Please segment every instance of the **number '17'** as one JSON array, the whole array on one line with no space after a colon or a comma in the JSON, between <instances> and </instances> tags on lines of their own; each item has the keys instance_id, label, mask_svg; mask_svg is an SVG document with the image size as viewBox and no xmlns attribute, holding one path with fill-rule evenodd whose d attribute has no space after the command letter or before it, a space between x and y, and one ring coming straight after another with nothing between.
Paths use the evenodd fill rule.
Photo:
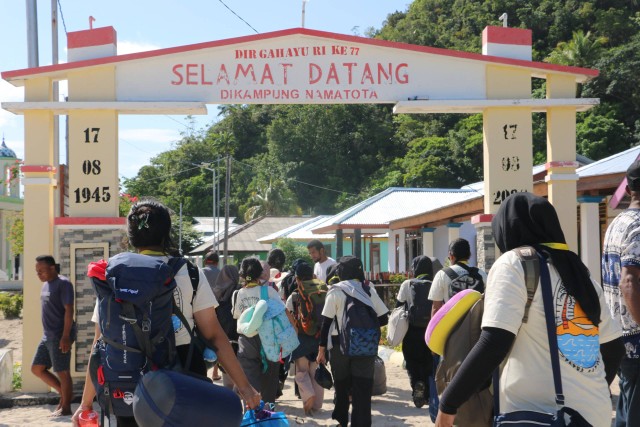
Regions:
<instances>
[{"instance_id":1,"label":"number '17'","mask_svg":"<svg viewBox=\"0 0 640 427\"><path fill-rule=\"evenodd\" d=\"M87 128L84 130L85 136L85 143L91 143L89 142L98 143L98 139L100 128ZM91 142L91 136L93 136L93 140Z\"/></svg>"}]
</instances>

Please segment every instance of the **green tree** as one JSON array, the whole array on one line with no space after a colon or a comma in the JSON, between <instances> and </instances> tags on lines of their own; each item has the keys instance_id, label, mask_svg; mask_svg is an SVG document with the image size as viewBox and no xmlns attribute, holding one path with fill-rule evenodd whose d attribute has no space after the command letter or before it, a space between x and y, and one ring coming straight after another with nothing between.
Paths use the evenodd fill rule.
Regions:
<instances>
[{"instance_id":1,"label":"green tree","mask_svg":"<svg viewBox=\"0 0 640 427\"><path fill-rule=\"evenodd\" d=\"M548 62L557 64L581 67L592 67L597 61L604 46L607 42L607 37L593 37L593 34L589 31L585 34L581 29L573 33L572 39L568 42L560 42L547 58Z\"/></svg>"},{"instance_id":2,"label":"green tree","mask_svg":"<svg viewBox=\"0 0 640 427\"><path fill-rule=\"evenodd\" d=\"M244 214L244 219L247 222L262 216L280 216L284 215L301 214L300 209L295 202L292 192L287 188L282 181L270 181L267 187L258 192L253 193L251 199L251 205Z\"/></svg>"},{"instance_id":3,"label":"green tree","mask_svg":"<svg viewBox=\"0 0 640 427\"><path fill-rule=\"evenodd\" d=\"M282 238L275 242L275 247L282 249L285 254L285 258L286 262L285 265L284 270L289 270L293 261L297 259L301 259L305 260L308 264L313 265L313 262L310 256L309 256L307 248L303 245L297 244L293 239L287 238Z\"/></svg>"},{"instance_id":4,"label":"green tree","mask_svg":"<svg viewBox=\"0 0 640 427\"><path fill-rule=\"evenodd\" d=\"M624 150L628 148L632 141L632 134L623 124L614 118L604 116L592 112L585 115L582 121L578 123L576 130L577 152L595 160L598 160Z\"/></svg>"}]
</instances>

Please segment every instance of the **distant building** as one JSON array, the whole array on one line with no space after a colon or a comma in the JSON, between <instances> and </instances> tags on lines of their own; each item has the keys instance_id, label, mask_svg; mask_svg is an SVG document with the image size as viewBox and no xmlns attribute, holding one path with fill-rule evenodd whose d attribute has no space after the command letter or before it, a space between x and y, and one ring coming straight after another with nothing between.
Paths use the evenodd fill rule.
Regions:
<instances>
[{"instance_id":1,"label":"distant building","mask_svg":"<svg viewBox=\"0 0 640 427\"><path fill-rule=\"evenodd\" d=\"M20 254L14 254L11 250L11 246L8 239L8 234L14 219L17 215L22 215L23 205L23 200L20 195L20 164L21 160L17 158L15 152L7 146L3 137L2 143L0 147L0 193L0 280L16 280L20 278Z\"/></svg>"}]
</instances>

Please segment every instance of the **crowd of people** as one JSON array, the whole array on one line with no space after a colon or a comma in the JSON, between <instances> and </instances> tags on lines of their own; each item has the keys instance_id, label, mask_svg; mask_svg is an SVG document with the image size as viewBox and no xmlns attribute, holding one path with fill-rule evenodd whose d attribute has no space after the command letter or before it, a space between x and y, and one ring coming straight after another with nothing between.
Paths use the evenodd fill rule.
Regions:
<instances>
[{"instance_id":1,"label":"crowd of people","mask_svg":"<svg viewBox=\"0 0 640 427\"><path fill-rule=\"evenodd\" d=\"M611 222L604 239L601 286L576 254L568 248L555 209L546 199L527 193L515 193L504 202L492 220L493 235L502 254L487 273L469 265L471 249L467 239L452 240L445 269L436 258L418 256L411 262L413 277L400 284L395 307L404 307L410 320L401 345L415 407L428 406L437 426L453 426L466 400L493 381L497 393L493 415L508 418L515 410L566 415L567 425L604 427L611 424L609 386L617 374L621 385L615 427L640 426L640 394L637 390L640 350L640 161L635 161L626 172L631 205ZM382 327L387 324L389 310L365 276L361 260L352 256L330 259L321 241L313 240L306 246L313 265L303 260L287 260L282 250L273 248L264 262L249 256L236 265L219 266L217 253L206 254L202 270L183 261L171 242L169 209L156 201L135 202L128 216L128 240L139 256L92 263L88 270L98 294L94 312L95 338L80 407L72 417L76 423L81 412L91 409L98 390L108 389L116 353L135 360L134 352L142 353L138 375L170 363L180 365L184 371L206 379L207 368L214 367L210 381L223 381L211 393L235 393L249 409L259 408L262 400L275 409L286 378L292 376L304 412L311 417L323 409L327 365L330 369L334 391L332 418L341 426L372 426L371 405L375 361ZM42 283L42 320L45 333L33 360L31 371L61 395L55 415L71 414L70 349L77 333L73 318L73 288L68 279L60 275L53 256L41 256L36 259L36 271ZM438 358L424 342L428 324L460 292L470 289L483 294L484 311L479 338L437 400L433 399ZM143 315L141 332L135 328L136 318L128 309L126 292L138 295L138 290L122 288L128 277L143 278L150 267L160 278L158 296L170 290L172 310L170 334L161 339L153 338L156 306ZM118 316L133 325L139 350L110 336L114 301L119 308ZM139 425L132 411L120 410L115 398L126 399L126 391L119 397L98 399L102 407L116 416L119 426ZM533 292L528 286L530 274L517 250L528 247L538 258ZM165 340L174 353L159 350ZM559 357L558 368L553 363L556 346ZM553 340L548 325L555 320ZM479 419L474 425L493 425ZM273 357L273 344L280 353Z\"/></svg>"}]
</instances>

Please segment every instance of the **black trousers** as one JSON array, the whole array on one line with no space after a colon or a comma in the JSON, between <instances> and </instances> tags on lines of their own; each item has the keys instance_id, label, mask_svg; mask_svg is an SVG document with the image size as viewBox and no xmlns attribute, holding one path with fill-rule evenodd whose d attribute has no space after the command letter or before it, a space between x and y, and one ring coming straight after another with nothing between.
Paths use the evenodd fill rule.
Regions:
<instances>
[{"instance_id":1,"label":"black trousers","mask_svg":"<svg viewBox=\"0 0 640 427\"><path fill-rule=\"evenodd\" d=\"M410 326L402 343L402 350L412 390L414 390L416 383L420 381L425 384L425 394L428 396L429 389L428 376L432 375L433 365L433 357L431 352L427 346L424 339L426 328Z\"/></svg>"},{"instance_id":2,"label":"black trousers","mask_svg":"<svg viewBox=\"0 0 640 427\"><path fill-rule=\"evenodd\" d=\"M350 357L343 355L339 347L339 343L335 342L330 352L330 362L335 388L335 407L332 414L332 418L339 422L341 426L347 427L349 420L349 394L351 393L352 402L351 427L368 427L372 426L371 415L371 398L373 385L374 365L375 356L357 357Z\"/></svg>"}]
</instances>

